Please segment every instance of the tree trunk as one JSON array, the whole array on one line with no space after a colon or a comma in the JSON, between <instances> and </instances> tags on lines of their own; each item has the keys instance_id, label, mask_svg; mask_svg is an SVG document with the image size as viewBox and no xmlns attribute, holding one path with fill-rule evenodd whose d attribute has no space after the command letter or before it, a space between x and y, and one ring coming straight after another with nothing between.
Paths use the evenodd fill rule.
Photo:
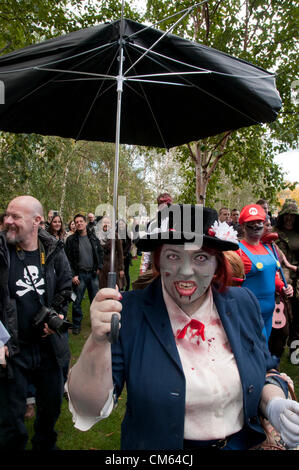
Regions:
<instances>
[{"instance_id":1,"label":"tree trunk","mask_svg":"<svg viewBox=\"0 0 299 470\"><path fill-rule=\"evenodd\" d=\"M107 191L106 189L107 193L107 202L109 202L111 197L110 189L111 177L111 171L109 167L107 170Z\"/></svg>"},{"instance_id":2,"label":"tree trunk","mask_svg":"<svg viewBox=\"0 0 299 470\"><path fill-rule=\"evenodd\" d=\"M60 203L60 207L59 212L63 220L63 215L65 199L66 191L67 179L69 171L70 158L69 160L68 158L65 168L64 175L62 185L62 191Z\"/></svg>"},{"instance_id":3,"label":"tree trunk","mask_svg":"<svg viewBox=\"0 0 299 470\"><path fill-rule=\"evenodd\" d=\"M196 179L196 198L197 204L205 205L207 188L211 177L215 171L220 159L227 153L226 147L232 131L229 131L223 134L218 142L212 144L206 139L196 142L193 150L190 144L188 148L192 159L195 165Z\"/></svg>"},{"instance_id":4,"label":"tree trunk","mask_svg":"<svg viewBox=\"0 0 299 470\"><path fill-rule=\"evenodd\" d=\"M202 168L200 164L196 163L195 165L196 175L196 198L197 204L200 204L205 205L207 186L207 181L203 173L204 173Z\"/></svg>"}]
</instances>

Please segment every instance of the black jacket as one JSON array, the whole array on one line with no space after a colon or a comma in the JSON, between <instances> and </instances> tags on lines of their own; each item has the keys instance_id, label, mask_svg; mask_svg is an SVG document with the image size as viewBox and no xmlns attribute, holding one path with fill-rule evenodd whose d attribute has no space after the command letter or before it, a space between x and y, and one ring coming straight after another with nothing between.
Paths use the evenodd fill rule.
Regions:
<instances>
[{"instance_id":1,"label":"black jacket","mask_svg":"<svg viewBox=\"0 0 299 470\"><path fill-rule=\"evenodd\" d=\"M38 235L39 241L45 249L46 258L44 267L45 287L45 305L50 307L57 298L57 296L63 292L71 292L72 286L72 276L70 266L64 250L64 245L61 240L57 240L41 228ZM8 367L9 365L9 359L13 360L14 355L18 354L20 350L18 338L17 311L15 300L10 298L8 283L10 264L10 250L6 242L5 232L0 232L0 319L8 331L11 337L7 344L9 351ZM54 334L48 337L51 344L57 361L59 365L63 366L70 357L67 335L65 334L60 335ZM66 316L68 305L66 300L58 313L62 313Z\"/></svg>"},{"instance_id":2,"label":"black jacket","mask_svg":"<svg viewBox=\"0 0 299 470\"><path fill-rule=\"evenodd\" d=\"M76 231L74 234L69 236L66 241L65 248L66 253L72 270L73 276L79 276L79 239L80 235ZM99 240L94 233L87 228L87 234L92 247L94 264L93 267L93 271L95 272L103 267L103 250Z\"/></svg>"}]
</instances>

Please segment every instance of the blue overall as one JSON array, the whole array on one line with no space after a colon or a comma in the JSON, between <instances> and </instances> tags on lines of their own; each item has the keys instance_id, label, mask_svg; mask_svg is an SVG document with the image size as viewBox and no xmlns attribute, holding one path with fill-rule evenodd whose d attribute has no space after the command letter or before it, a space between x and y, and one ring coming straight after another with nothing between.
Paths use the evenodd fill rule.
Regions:
<instances>
[{"instance_id":1,"label":"blue overall","mask_svg":"<svg viewBox=\"0 0 299 470\"><path fill-rule=\"evenodd\" d=\"M246 287L252 291L258 299L264 323L264 327L263 332L268 342L272 328L272 319L275 306L275 277L278 266L276 259L270 249L266 245L262 245L265 247L269 254L252 254L244 244L240 241L240 249L245 253L252 263L250 272L246 274L246 279L241 286Z\"/></svg>"}]
</instances>

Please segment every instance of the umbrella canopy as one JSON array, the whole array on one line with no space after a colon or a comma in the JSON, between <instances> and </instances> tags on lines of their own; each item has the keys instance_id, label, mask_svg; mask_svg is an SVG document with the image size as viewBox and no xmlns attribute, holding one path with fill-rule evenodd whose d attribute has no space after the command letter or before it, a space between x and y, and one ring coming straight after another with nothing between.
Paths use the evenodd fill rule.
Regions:
<instances>
[{"instance_id":1,"label":"umbrella canopy","mask_svg":"<svg viewBox=\"0 0 299 470\"><path fill-rule=\"evenodd\" d=\"M0 129L16 133L35 133L87 140L115 142L115 118L117 110L116 90L122 88L122 101L120 143L161 147L169 148L226 131L261 123L274 121L281 106L281 101L275 86L275 77L265 70L216 50L138 23L128 19L124 19L78 31L34 45L0 57L0 78L5 90L5 103L0 105ZM120 41L123 46L123 75L119 74L119 57Z\"/></svg>"},{"instance_id":2,"label":"umbrella canopy","mask_svg":"<svg viewBox=\"0 0 299 470\"><path fill-rule=\"evenodd\" d=\"M262 69L213 49L126 19L122 16L120 20L78 31L34 45L0 57L0 91L4 91L4 103L0 96L0 129L16 133L32 133L69 137L75 139L112 142L116 142L113 204L115 217L117 202L119 143L169 148L223 132L261 123L274 121L281 106L273 75ZM115 287L117 275L114 271L115 241L113 237L108 287ZM118 335L118 316L112 315L110 341L116 343Z\"/></svg>"}]
</instances>

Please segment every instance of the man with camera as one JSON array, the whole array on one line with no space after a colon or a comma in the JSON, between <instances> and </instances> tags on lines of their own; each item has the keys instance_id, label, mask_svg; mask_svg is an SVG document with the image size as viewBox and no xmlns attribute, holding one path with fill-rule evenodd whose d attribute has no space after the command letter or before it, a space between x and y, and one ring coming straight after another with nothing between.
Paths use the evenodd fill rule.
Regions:
<instances>
[{"instance_id":1,"label":"man with camera","mask_svg":"<svg viewBox=\"0 0 299 470\"><path fill-rule=\"evenodd\" d=\"M8 205L4 220L4 231L0 233L0 319L11 337L6 345L6 363L0 365L0 450L25 450L28 436L24 420L28 385L33 384L36 391L36 415L32 445L33 450L56 450L57 434L54 427L60 413L64 385L63 370L70 357L66 330L71 326L65 319L68 306L72 291L72 278L69 264L63 248L63 242L54 238L40 227L40 223L43 217L43 208L38 200L30 196L21 196L13 199Z\"/></svg>"}]
</instances>

